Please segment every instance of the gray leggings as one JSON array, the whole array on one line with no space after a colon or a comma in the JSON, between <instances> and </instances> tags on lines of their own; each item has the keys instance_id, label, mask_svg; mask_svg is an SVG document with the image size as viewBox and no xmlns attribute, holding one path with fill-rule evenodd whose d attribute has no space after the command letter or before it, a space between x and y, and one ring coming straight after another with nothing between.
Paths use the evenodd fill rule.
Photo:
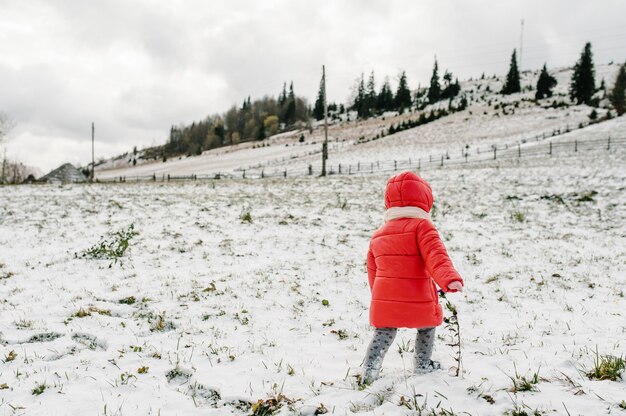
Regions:
<instances>
[{"instance_id":1,"label":"gray leggings","mask_svg":"<svg viewBox=\"0 0 626 416\"><path fill-rule=\"evenodd\" d=\"M378 377L385 355L395 339L397 328L376 328L373 338L368 347L365 358L364 365L364 379L367 381L373 381ZM429 328L421 328L417 330L415 345L414 366L416 368L430 364L435 334L435 327Z\"/></svg>"}]
</instances>

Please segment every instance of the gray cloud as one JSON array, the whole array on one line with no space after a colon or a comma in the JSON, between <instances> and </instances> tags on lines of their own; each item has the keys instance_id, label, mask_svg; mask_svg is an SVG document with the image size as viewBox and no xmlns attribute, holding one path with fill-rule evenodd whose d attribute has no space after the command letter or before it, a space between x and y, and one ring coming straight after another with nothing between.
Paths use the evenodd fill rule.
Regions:
<instances>
[{"instance_id":1,"label":"gray cloud","mask_svg":"<svg viewBox=\"0 0 626 416\"><path fill-rule=\"evenodd\" d=\"M519 47L520 19L525 18L524 68L535 69L547 62L549 67L573 65L585 41L593 41L596 62L623 60L626 55L626 31L621 20L626 13L626 3L616 0L599 3L579 1L419 1L348 0L331 2L234 0L229 2L185 1L111 0L99 2L33 0L20 2L0 0L0 109L10 114L18 124L8 150L13 156L47 170L63 162L86 163L90 157L89 139L91 121L97 122L98 154L108 156L139 146L165 142L170 125L200 119L212 113L222 112L247 96L277 95L285 81L293 80L296 92L314 101L323 64L327 65L329 99L343 102L350 94L350 87L361 72L374 71L379 84L388 75L394 85L399 71L406 70L411 87L427 84L435 53L443 69L448 68L461 78L505 72L512 49Z\"/></svg>"}]
</instances>

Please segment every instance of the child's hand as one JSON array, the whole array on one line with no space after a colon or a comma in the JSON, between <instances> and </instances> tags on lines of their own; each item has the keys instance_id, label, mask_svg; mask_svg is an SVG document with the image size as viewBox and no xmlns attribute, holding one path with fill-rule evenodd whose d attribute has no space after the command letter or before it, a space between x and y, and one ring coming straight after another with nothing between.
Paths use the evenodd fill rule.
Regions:
<instances>
[{"instance_id":1,"label":"child's hand","mask_svg":"<svg viewBox=\"0 0 626 416\"><path fill-rule=\"evenodd\" d=\"M453 291L463 292L463 286L461 282L457 281L452 281L448 286L448 290Z\"/></svg>"}]
</instances>

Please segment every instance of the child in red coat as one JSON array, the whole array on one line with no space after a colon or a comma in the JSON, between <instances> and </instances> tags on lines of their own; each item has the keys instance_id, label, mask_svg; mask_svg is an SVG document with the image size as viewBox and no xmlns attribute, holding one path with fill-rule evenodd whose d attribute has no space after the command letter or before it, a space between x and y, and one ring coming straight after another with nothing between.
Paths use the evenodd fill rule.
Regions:
<instances>
[{"instance_id":1,"label":"child in red coat","mask_svg":"<svg viewBox=\"0 0 626 416\"><path fill-rule=\"evenodd\" d=\"M440 364L430 359L435 335L435 327L442 323L443 315L435 283L445 292L455 292L463 290L463 280L454 268L436 229L430 219L430 212L433 202L432 190L427 182L413 172L407 171L394 176L388 181L385 194L385 207L384 224L376 231L371 239L367 258L368 280L371 291L370 324L376 328L365 357L362 382L368 384L377 379L385 355L394 340L398 327L418 328L415 346L415 373L425 373L440 368Z\"/></svg>"}]
</instances>

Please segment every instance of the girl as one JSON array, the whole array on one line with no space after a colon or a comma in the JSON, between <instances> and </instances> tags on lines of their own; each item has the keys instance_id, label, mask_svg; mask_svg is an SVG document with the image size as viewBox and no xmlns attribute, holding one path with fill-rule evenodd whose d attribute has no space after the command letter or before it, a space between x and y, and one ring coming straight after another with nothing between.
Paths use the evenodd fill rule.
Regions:
<instances>
[{"instance_id":1,"label":"girl","mask_svg":"<svg viewBox=\"0 0 626 416\"><path fill-rule=\"evenodd\" d=\"M440 368L440 363L430 360L435 336L435 327L442 323L443 315L435 283L445 292L463 291L463 280L454 268L436 229L430 220L430 212L433 202L432 190L427 182L413 172L407 171L392 177L386 185L384 223L374 234L370 242L367 258L368 279L372 297L370 308L370 324L376 328L365 357L361 383L369 384L377 379L385 355L394 340L398 327L417 328L414 367L415 373L421 374Z\"/></svg>"}]
</instances>

